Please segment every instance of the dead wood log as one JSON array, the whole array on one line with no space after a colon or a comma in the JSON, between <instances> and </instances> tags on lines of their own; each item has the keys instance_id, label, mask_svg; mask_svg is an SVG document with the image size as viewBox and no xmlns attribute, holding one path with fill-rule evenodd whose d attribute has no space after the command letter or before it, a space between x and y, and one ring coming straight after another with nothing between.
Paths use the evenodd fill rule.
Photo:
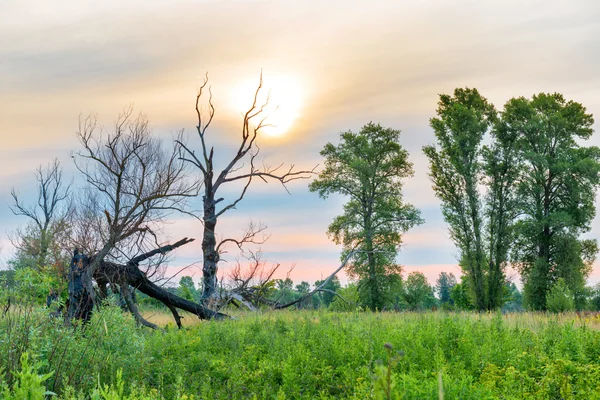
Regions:
<instances>
[{"instance_id":1,"label":"dead wood log","mask_svg":"<svg viewBox=\"0 0 600 400\"><path fill-rule=\"evenodd\" d=\"M119 264L103 260L93 276L99 287L105 287L109 283L119 285L123 293L127 306L139 323L152 328L156 328L156 326L143 318L132 300L129 285L143 293L163 303L172 313L177 325L181 328L181 318L176 309L180 309L195 314L201 319L227 319L228 315L212 310L201 304L190 301L180 297L151 282L139 268L139 264L143 261L158 254L165 254L181 246L193 241L194 239L185 238L173 244L161 247L135 257L125 264Z\"/></svg>"}]
</instances>

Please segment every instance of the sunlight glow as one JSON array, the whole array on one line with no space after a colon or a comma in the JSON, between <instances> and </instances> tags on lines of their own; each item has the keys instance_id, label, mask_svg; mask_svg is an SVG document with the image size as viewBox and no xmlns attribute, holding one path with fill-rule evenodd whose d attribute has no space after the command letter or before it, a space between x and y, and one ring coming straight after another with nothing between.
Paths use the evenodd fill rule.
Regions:
<instances>
[{"instance_id":1,"label":"sunlight glow","mask_svg":"<svg viewBox=\"0 0 600 400\"><path fill-rule=\"evenodd\" d=\"M263 105L269 95L269 103L263 112L266 119L265 123L271 125L262 128L260 132L268 136L275 137L284 135L293 125L300 114L303 98L303 94L299 82L294 78L287 76L267 76L263 76L263 87L260 92L258 98L257 106ZM249 109L252 104L254 94L258 84L257 80L247 81L232 87L231 94L231 105L235 112L245 113ZM256 117L255 124L260 121Z\"/></svg>"}]
</instances>

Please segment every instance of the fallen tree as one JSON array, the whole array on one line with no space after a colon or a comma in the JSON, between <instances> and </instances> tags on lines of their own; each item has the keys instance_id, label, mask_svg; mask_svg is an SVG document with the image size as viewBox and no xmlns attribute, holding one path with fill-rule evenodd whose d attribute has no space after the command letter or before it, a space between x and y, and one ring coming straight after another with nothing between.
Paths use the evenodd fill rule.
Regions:
<instances>
[{"instance_id":1,"label":"fallen tree","mask_svg":"<svg viewBox=\"0 0 600 400\"><path fill-rule=\"evenodd\" d=\"M150 280L140 268L140 263L156 255L163 255L179 247L194 241L194 239L185 238L171 245L165 245L135 257L123 264L102 260L94 271L93 278L97 283L100 299L107 297L109 284L112 290L118 289L126 302L126 307L140 324L155 329L159 327L143 318L132 298L132 288L141 292L163 303L172 313L178 328L182 327L181 318L177 310L183 310L196 315L201 319L225 319L230 317L225 314L210 309L201 304L180 297L168 291ZM87 268L94 262L96 255L86 258L86 264L83 268ZM70 304L68 308L73 309L77 304ZM75 315L74 310L67 315Z\"/></svg>"}]
</instances>

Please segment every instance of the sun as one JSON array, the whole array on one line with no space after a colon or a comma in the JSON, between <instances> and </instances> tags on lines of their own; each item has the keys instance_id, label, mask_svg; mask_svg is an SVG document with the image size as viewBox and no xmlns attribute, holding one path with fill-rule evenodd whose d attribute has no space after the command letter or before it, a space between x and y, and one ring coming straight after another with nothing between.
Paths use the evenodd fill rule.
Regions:
<instances>
[{"instance_id":1,"label":"sun","mask_svg":"<svg viewBox=\"0 0 600 400\"><path fill-rule=\"evenodd\" d=\"M263 87L259 94L257 104L261 105L266 101L268 96L269 101L263 112L263 116L267 118L265 123L269 125L261 129L259 133L272 137L277 137L286 134L294 124L300 114L302 104L303 94L298 80L288 76L263 76ZM245 113L251 106L258 82L254 81L247 81L232 87L231 94L231 104L235 112Z\"/></svg>"}]
</instances>

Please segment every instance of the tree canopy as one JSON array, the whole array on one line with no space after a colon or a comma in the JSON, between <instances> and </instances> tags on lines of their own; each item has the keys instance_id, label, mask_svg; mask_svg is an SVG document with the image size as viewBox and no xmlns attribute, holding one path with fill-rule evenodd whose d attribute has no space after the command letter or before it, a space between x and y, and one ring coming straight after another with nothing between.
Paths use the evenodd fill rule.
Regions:
<instances>
[{"instance_id":1,"label":"tree canopy","mask_svg":"<svg viewBox=\"0 0 600 400\"><path fill-rule=\"evenodd\" d=\"M402 180L413 175L412 165L408 160L408 153L399 143L400 131L383 127L379 124L369 123L361 128L358 133L347 131L340 134L340 142L336 145L328 143L320 153L325 159L325 167L310 185L310 190L317 192L323 199L333 194L340 194L348 198L341 215L337 216L330 225L328 233L336 243L342 244L344 249L342 259L355 250L348 273L359 280L359 290L362 303L374 310L384 308L389 300L390 289L401 281L399 277L401 269L396 260L403 233L415 225L422 223L419 211L413 206L403 202L402 189Z\"/></svg>"}]
</instances>

